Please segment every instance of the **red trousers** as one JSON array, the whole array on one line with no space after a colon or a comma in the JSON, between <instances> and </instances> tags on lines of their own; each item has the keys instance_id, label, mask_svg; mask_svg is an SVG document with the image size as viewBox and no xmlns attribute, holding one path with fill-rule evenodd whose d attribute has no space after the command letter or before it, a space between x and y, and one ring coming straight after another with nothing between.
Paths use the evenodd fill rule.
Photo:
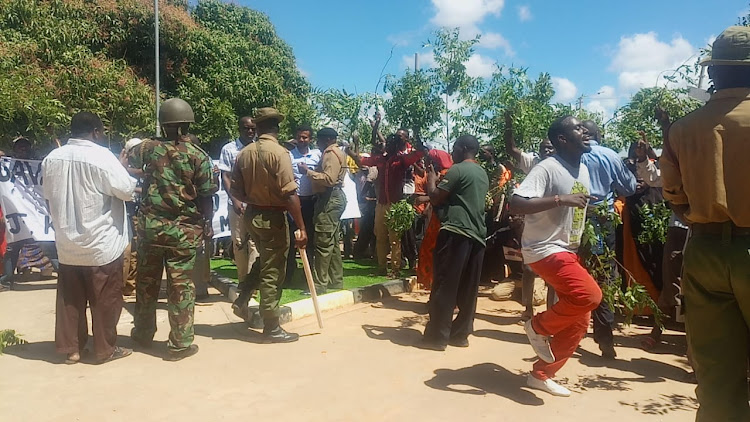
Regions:
<instances>
[{"instance_id":1,"label":"red trousers","mask_svg":"<svg viewBox=\"0 0 750 422\"><path fill-rule=\"evenodd\" d=\"M556 360L550 364L538 359L533 366L532 376L542 380L553 377L572 355L585 335L590 321L590 312L598 307L602 299L602 293L600 288L592 277L580 263L577 255L569 252L563 252L554 254L534 263L528 265L553 288L559 297L559 301L548 310L538 314L532 319L532 325L535 331L539 334L552 337L550 345Z\"/></svg>"}]
</instances>

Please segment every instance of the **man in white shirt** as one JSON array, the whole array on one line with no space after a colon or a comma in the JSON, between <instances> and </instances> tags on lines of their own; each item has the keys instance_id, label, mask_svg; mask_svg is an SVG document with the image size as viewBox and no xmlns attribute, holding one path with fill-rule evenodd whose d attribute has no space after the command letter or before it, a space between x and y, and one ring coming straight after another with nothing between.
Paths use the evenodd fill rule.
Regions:
<instances>
[{"instance_id":1,"label":"man in white shirt","mask_svg":"<svg viewBox=\"0 0 750 422\"><path fill-rule=\"evenodd\" d=\"M97 362L102 363L130 355L133 351L116 346L117 333L116 328L122 308L123 264L123 253L129 244L130 236L124 201L131 200L136 186L136 180L130 177L124 166L109 150L97 143L103 142L103 124L96 115L88 112L79 112L71 120L71 137L66 145L52 151L42 163L43 185L44 195L49 204L49 213L55 228L55 236L60 264L58 275L56 315L56 350L67 355L66 363L73 364L79 361L87 341L88 333L86 314L87 302L91 310L94 349Z\"/></svg>"},{"instance_id":2,"label":"man in white shirt","mask_svg":"<svg viewBox=\"0 0 750 422\"><path fill-rule=\"evenodd\" d=\"M302 214L306 227L313 227L314 206L317 198L313 192L312 181L308 176L300 171L299 165L304 164L307 168L316 169L321 160L323 154L319 149L310 147L313 132L310 126L304 125L297 128L295 135L295 148L290 151L290 155L295 179L298 185L298 195L300 199ZM312 230L308 234L308 248L306 248L311 264L313 259L314 234Z\"/></svg>"},{"instance_id":3,"label":"man in white shirt","mask_svg":"<svg viewBox=\"0 0 750 422\"><path fill-rule=\"evenodd\" d=\"M221 173L223 187L228 196L228 215L234 254L234 261L237 268L238 284L241 295L233 309L243 315L252 291L248 291L246 279L251 267L259 255L254 243L250 238L242 217L246 208L246 204L231 195L231 175L235 165L238 154L245 146L253 142L256 137L256 126L249 115L238 119L239 138L228 143L222 147L218 167ZM240 305L243 302L245 306Z\"/></svg>"},{"instance_id":4,"label":"man in white shirt","mask_svg":"<svg viewBox=\"0 0 750 422\"><path fill-rule=\"evenodd\" d=\"M569 396L571 392L551 379L573 354L587 330L590 318L590 312L598 306L602 298L602 293L596 282L580 263L576 253L583 234L590 189L590 180L587 168L581 161L582 154L591 150L586 129L579 120L571 116L565 116L554 121L549 129L548 136L557 151L555 155L537 164L515 192L510 205L512 214L526 214L522 242L522 250L525 263L556 290L559 300L549 310L536 315L525 323L525 330L532 346L539 358L527 380L528 386L559 396Z\"/></svg>"}]
</instances>

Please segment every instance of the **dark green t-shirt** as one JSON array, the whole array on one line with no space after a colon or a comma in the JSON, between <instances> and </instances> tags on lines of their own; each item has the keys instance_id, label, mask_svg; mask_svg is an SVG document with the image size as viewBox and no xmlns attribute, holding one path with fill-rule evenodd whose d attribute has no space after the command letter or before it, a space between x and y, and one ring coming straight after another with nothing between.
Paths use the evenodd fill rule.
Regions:
<instances>
[{"instance_id":1,"label":"dark green t-shirt","mask_svg":"<svg viewBox=\"0 0 750 422\"><path fill-rule=\"evenodd\" d=\"M452 165L437 188L450 192L447 202L436 209L441 222L441 230L447 230L473 239L485 245L486 230L485 217L485 201L489 186L488 178L483 168L474 161L465 161Z\"/></svg>"}]
</instances>

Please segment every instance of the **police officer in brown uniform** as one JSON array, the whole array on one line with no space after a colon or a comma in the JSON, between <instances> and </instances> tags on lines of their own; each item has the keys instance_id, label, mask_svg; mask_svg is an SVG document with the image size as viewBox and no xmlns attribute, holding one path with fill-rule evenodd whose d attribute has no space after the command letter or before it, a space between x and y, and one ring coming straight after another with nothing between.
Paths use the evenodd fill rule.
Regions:
<instances>
[{"instance_id":1,"label":"police officer in brown uniform","mask_svg":"<svg viewBox=\"0 0 750 422\"><path fill-rule=\"evenodd\" d=\"M346 197L342 189L344 180L346 176L346 157L337 144L337 132L331 128L323 128L317 132L317 145L323 152L322 158L316 170L310 169L303 163L299 164L300 173L307 175L312 181L313 190L316 194L317 198L314 215L315 245L315 289L318 294L326 293L327 289L343 289L343 263L340 250L341 218L346 206Z\"/></svg>"},{"instance_id":2,"label":"police officer in brown uniform","mask_svg":"<svg viewBox=\"0 0 750 422\"><path fill-rule=\"evenodd\" d=\"M257 126L258 140L242 149L238 157L232 173L231 194L240 201L249 204L244 216L246 226L259 251L259 257L255 264L260 266L260 278L252 278L252 291L259 286L261 294L260 310L264 323L263 335L268 343L290 342L298 340L298 334L284 332L279 323L279 304L286 272L286 263L290 245L289 228L286 213L290 213L300 232L296 240L297 247L304 248L307 242L307 238L291 162L288 151L278 143L279 124L285 117L273 108L260 108L253 119Z\"/></svg>"}]
</instances>

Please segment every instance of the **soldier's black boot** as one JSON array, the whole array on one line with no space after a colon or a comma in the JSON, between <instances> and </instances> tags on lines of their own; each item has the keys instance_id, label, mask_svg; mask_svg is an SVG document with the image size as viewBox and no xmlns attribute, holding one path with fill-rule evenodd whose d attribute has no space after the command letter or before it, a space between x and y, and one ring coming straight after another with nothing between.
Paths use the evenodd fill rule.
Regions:
<instances>
[{"instance_id":1,"label":"soldier's black boot","mask_svg":"<svg viewBox=\"0 0 750 422\"><path fill-rule=\"evenodd\" d=\"M266 343L285 343L297 341L299 339L299 335L295 333L288 333L280 326L278 318L271 318L269 319L264 319L264 326L263 335Z\"/></svg>"},{"instance_id":2,"label":"soldier's black boot","mask_svg":"<svg viewBox=\"0 0 750 422\"><path fill-rule=\"evenodd\" d=\"M248 306L249 301L252 297L253 293L259 286L259 277L253 277L251 273L246 276L243 282L238 286L240 289L240 293L236 300L233 303L232 308L235 315L246 321L250 318Z\"/></svg>"}]
</instances>

